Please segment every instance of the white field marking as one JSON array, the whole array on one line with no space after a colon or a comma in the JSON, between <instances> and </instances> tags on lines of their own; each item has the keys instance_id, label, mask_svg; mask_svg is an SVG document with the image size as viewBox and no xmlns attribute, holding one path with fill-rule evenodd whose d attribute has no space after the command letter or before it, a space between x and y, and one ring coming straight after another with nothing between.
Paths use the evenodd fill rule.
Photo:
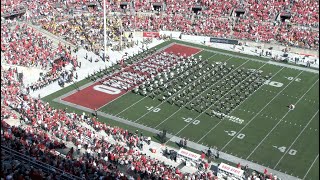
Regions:
<instances>
[{"instance_id":1,"label":"white field marking","mask_svg":"<svg viewBox=\"0 0 320 180\"><path fill-rule=\"evenodd\" d=\"M131 65L129 66L133 66L138 63L154 55L155 54L163 52L163 50L164 50L174 45L176 43L171 43L173 44L170 44L160 49L154 53L138 61ZM109 102L98 108L96 109L99 110L109 104L116 100L117 100L128 93L128 90L127 92L121 95ZM118 71L117 71L110 75L102 78L100 79L106 79L106 78L115 74L122 71L122 70Z\"/></svg>"},{"instance_id":2,"label":"white field marking","mask_svg":"<svg viewBox=\"0 0 320 180\"><path fill-rule=\"evenodd\" d=\"M230 92L238 86L242 84L241 83L250 77L252 76L250 75L248 76L244 79L238 84L232 88L219 99L216 101L210 106L196 117L193 119L195 119L199 118L202 114L212 107L214 104L220 100ZM185 126L174 135L176 135L180 133L182 131L187 127L191 124L190 123ZM265 66L266 65L268 64L266 63L264 64L257 69L258 70ZM222 122L221 120L218 124L221 122ZM216 124L215 128L217 126Z\"/></svg>"},{"instance_id":3,"label":"white field marking","mask_svg":"<svg viewBox=\"0 0 320 180\"><path fill-rule=\"evenodd\" d=\"M148 96L152 94L153 91L151 92L147 95L134 103L129 106L117 114L117 115L122 113L133 106L145 99L149 97ZM173 79L172 79L169 81L164 84L168 84L177 78L185 74L183 73L181 74ZM215 54L210 57L207 59L210 59L218 54ZM204 61L201 61L201 63L204 63ZM177 91L175 94L178 93ZM174 95L173 93L172 97Z\"/></svg>"},{"instance_id":4,"label":"white field marking","mask_svg":"<svg viewBox=\"0 0 320 180\"><path fill-rule=\"evenodd\" d=\"M246 159L248 159L255 151L264 141L273 131L281 122L289 113L292 110L288 110L287 112L279 121L270 131L260 142L255 148L249 155ZM319 78L305 93L301 96L295 104L298 104L301 99L308 93L319 80Z\"/></svg>"},{"instance_id":5,"label":"white field marking","mask_svg":"<svg viewBox=\"0 0 320 180\"><path fill-rule=\"evenodd\" d=\"M218 83L228 75L236 70L248 62L250 61L248 60L242 64L230 72L224 77L220 79L220 80L213 84L208 88L204 91L202 92L198 95L192 99L187 103L183 106L181 107L184 107L190 103L204 92L206 91L213 86ZM156 126L155 127L155 128L159 126L165 122L174 115L179 112L182 108L179 108L178 110L165 119L160 123Z\"/></svg>"},{"instance_id":6,"label":"white field marking","mask_svg":"<svg viewBox=\"0 0 320 180\"><path fill-rule=\"evenodd\" d=\"M175 93L171 95L172 96L167 99L173 98L172 97L185 89L186 89L189 87L187 86L181 89ZM148 112L144 114L134 121L135 122L136 122L151 112L152 111L148 111ZM164 101L162 102L153 108L156 108L160 106L167 101ZM200 77L198 79L205 76L206 75L212 72L210 71L209 71L205 74L204 74ZM232 58L234 57L231 57L227 59L226 62ZM216 54L212 56L208 59L210 59L214 56L216 55ZM196 78L193 82L197 80ZM207 90L206 88L205 92ZM183 107L179 108L180 109Z\"/></svg>"},{"instance_id":7,"label":"white field marking","mask_svg":"<svg viewBox=\"0 0 320 180\"><path fill-rule=\"evenodd\" d=\"M254 119L270 104L277 96L281 95L282 91L283 91L294 81L289 82L281 91L279 91L264 107L260 110L260 111L256 113L256 115L251 118L247 124L238 131L238 133L239 133L249 125L253 120ZM234 138L235 137L231 138L221 150L223 150ZM304 71L302 71L295 77L297 77Z\"/></svg>"},{"instance_id":8,"label":"white field marking","mask_svg":"<svg viewBox=\"0 0 320 180\"><path fill-rule=\"evenodd\" d=\"M313 166L317 159L318 159L319 155L320 154L318 154L313 162L309 168L305 175L302 179L304 180Z\"/></svg>"},{"instance_id":9,"label":"white field marking","mask_svg":"<svg viewBox=\"0 0 320 180\"><path fill-rule=\"evenodd\" d=\"M213 127L203 136L196 142L198 143L204 138L214 129L221 123L224 118L223 119ZM254 94L254 93L265 85L267 84L263 84L262 86L252 93L242 102L237 107L231 111L230 110L230 114L238 108L243 103L248 99L250 99L248 98ZM271 79L275 76L281 71L285 68L283 67L271 77L269 78ZM237 133L236 135L238 135Z\"/></svg>"},{"instance_id":10,"label":"white field marking","mask_svg":"<svg viewBox=\"0 0 320 180\"><path fill-rule=\"evenodd\" d=\"M277 163L274 167L273 169L275 169L278 165L280 162L288 152L294 144L304 131L311 122L316 115L318 114L319 110L317 110L317 111L305 126L300 133L288 148L284 153Z\"/></svg>"}]
</instances>

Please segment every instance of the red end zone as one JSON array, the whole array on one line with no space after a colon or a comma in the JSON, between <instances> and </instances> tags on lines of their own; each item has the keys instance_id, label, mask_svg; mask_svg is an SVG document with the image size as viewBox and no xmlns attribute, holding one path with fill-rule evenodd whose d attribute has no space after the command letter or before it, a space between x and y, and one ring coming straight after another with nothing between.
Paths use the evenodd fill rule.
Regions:
<instances>
[{"instance_id":1,"label":"red end zone","mask_svg":"<svg viewBox=\"0 0 320 180\"><path fill-rule=\"evenodd\" d=\"M65 101L85 107L92 109L97 109L103 106L113 100L126 93L126 91L117 89L117 91L111 91L104 89L100 87L101 83L98 82L94 84L71 95L61 100ZM101 90L97 90L98 87Z\"/></svg>"},{"instance_id":2,"label":"red end zone","mask_svg":"<svg viewBox=\"0 0 320 180\"><path fill-rule=\"evenodd\" d=\"M73 94L62 99L64 101L79 105L90 109L98 109L105 105L109 103L113 100L119 97L127 92L127 91L105 86L98 82L92 85L81 90L76 92ZM200 52L200 49L185 46L176 44L175 44L164 50L164 52L165 52L183 55L190 56L199 52Z\"/></svg>"}]
</instances>

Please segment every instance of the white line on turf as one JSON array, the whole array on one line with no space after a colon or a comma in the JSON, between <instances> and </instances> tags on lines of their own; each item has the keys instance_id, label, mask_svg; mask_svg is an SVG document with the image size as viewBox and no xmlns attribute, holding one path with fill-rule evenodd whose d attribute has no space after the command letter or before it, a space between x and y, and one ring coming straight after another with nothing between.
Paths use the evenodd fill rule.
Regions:
<instances>
[{"instance_id":1,"label":"white line on turf","mask_svg":"<svg viewBox=\"0 0 320 180\"><path fill-rule=\"evenodd\" d=\"M154 53L142 59L137 62L133 63L136 64L148 58L149 58L154 55L158 53L164 52L162 51L168 48L169 48L175 44L176 43L172 43L168 45L161 48ZM128 91L118 97L109 102L98 108L96 109L99 110L106 106L114 101L119 99L123 96L127 94L130 91ZM113 75L113 74L117 73L116 72L114 73L111 75L107 76L106 76L100 79L105 79L105 78ZM117 72L121 72L122 70L118 71Z\"/></svg>"},{"instance_id":2,"label":"white line on turf","mask_svg":"<svg viewBox=\"0 0 320 180\"><path fill-rule=\"evenodd\" d=\"M256 115L251 118L248 123L237 132L226 144L221 150L221 151L227 147L227 145L229 145L232 140L240 133L242 132L242 130L246 128L260 113L275 99L294 81L290 81L287 85L272 98L257 114L256 112ZM302 71L295 77L297 77L304 71Z\"/></svg>"},{"instance_id":3,"label":"white line on turf","mask_svg":"<svg viewBox=\"0 0 320 180\"><path fill-rule=\"evenodd\" d=\"M218 83L223 79L224 79L224 77L220 79L220 80L213 84L208 88L204 91L202 92L198 95L192 99L186 104L183 106L181 107L184 107L190 103L204 92L208 90L207 89L211 88L213 86ZM179 112L182 108L180 108L168 117L165 119L160 123L156 126L155 126L156 128L165 122L174 115ZM227 74L229 74L233 72L248 62L250 61L248 60L242 64Z\"/></svg>"},{"instance_id":4,"label":"white line on turf","mask_svg":"<svg viewBox=\"0 0 320 180\"><path fill-rule=\"evenodd\" d=\"M209 130L205 135L200 138L197 142L198 143L204 138L214 129L225 119L223 117L223 119ZM250 94L243 102L229 113L230 114L237 109L237 107L241 107L239 106L245 102L245 101L249 99L250 95L251 97L256 91L257 93L258 88L255 92ZM271 79L277 75L278 73L284 69L284 67L283 67L279 70L277 70L279 71L275 73L270 79ZM259 88L259 89L263 87L264 85ZM248 112L250 112L249 109ZM239 108L238 110L240 110ZM246 111L245 109L244 111Z\"/></svg>"},{"instance_id":5,"label":"white line on turf","mask_svg":"<svg viewBox=\"0 0 320 180\"><path fill-rule=\"evenodd\" d=\"M149 95L153 93L152 92L150 93L144 97L132 104L117 114L118 115L122 113L133 106L145 99L148 98ZM178 78L176 77L173 79L172 79L165 84L168 84L173 81L174 81L175 78ZM210 57L208 58L210 59L214 56L218 55L216 54L215 54ZM179 77L185 74L182 74L178 76ZM201 50L199 53L202 52Z\"/></svg>"},{"instance_id":6,"label":"white line on turf","mask_svg":"<svg viewBox=\"0 0 320 180\"><path fill-rule=\"evenodd\" d=\"M312 117L302 130L296 138L288 148L283 154L282 156L274 167L273 169L275 169L278 165L280 162L288 152L291 148L301 135L307 127L311 122L316 115L318 114L319 110L317 110L317 111Z\"/></svg>"},{"instance_id":7,"label":"white line on turf","mask_svg":"<svg viewBox=\"0 0 320 180\"><path fill-rule=\"evenodd\" d=\"M319 156L319 154L318 154L313 162L310 166L305 175L302 179L304 180L313 166L314 164L317 160Z\"/></svg>"},{"instance_id":8,"label":"white line on turf","mask_svg":"<svg viewBox=\"0 0 320 180\"><path fill-rule=\"evenodd\" d=\"M172 95L171 96L169 99L173 97L180 92L188 88L188 86L185 86L185 87L181 89ZM135 122L136 122L151 112L153 111L148 111L148 112L144 114L134 121ZM201 78L202 77L203 77L208 74L212 72L210 71L206 72L208 73L202 75L202 76L195 80L193 82ZM156 108L160 106L166 102L167 101L164 101L162 102L153 108ZM209 59L216 55L216 54L212 56L209 58ZM227 58L227 61L232 58L231 56L228 60Z\"/></svg>"},{"instance_id":9,"label":"white line on turf","mask_svg":"<svg viewBox=\"0 0 320 180\"><path fill-rule=\"evenodd\" d=\"M238 84L231 89L220 98L216 101L210 106L196 117L193 119L197 119L199 117L205 112L212 107L215 103L219 101L225 96L228 94L234 89L238 86L242 84L241 83L250 77L252 76L250 75L248 76L244 79ZM175 134L175 136L185 129L187 127L192 123L192 121L186 125L180 130ZM260 69L266 65L268 64L266 63L264 64L260 67L256 70L259 70ZM167 143L169 141L168 139Z\"/></svg>"},{"instance_id":10,"label":"white line on turf","mask_svg":"<svg viewBox=\"0 0 320 180\"><path fill-rule=\"evenodd\" d=\"M255 148L249 155L246 159L248 159L256 150L264 141L273 131L282 121L289 113L292 110L288 110L287 112L279 121L271 130L260 142ZM313 87L319 80L319 78L305 93L301 96L295 104L296 106L300 101Z\"/></svg>"}]
</instances>

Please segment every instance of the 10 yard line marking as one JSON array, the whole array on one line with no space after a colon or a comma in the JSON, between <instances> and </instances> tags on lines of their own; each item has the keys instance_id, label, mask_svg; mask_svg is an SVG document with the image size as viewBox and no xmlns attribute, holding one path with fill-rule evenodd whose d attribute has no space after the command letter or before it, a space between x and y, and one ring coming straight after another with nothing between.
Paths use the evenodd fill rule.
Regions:
<instances>
[{"instance_id":1,"label":"10 yard line marking","mask_svg":"<svg viewBox=\"0 0 320 180\"><path fill-rule=\"evenodd\" d=\"M197 142L198 143L204 138L214 129L223 121L224 118L225 120L225 116L223 119L208 131L205 135L200 138ZM249 97L253 95L258 90L264 86L262 85L261 87L251 94L240 104L234 109L228 114L230 114L234 111L239 107L241 107L239 106L245 102L245 101L249 99ZM284 69L284 67L282 67L279 71L270 78L271 79L277 75L280 71Z\"/></svg>"},{"instance_id":2,"label":"10 yard line marking","mask_svg":"<svg viewBox=\"0 0 320 180\"><path fill-rule=\"evenodd\" d=\"M302 179L304 180L313 166L317 159L318 159L319 155L320 154L318 154L313 162L309 168L305 175Z\"/></svg>"},{"instance_id":3,"label":"10 yard line marking","mask_svg":"<svg viewBox=\"0 0 320 180\"><path fill-rule=\"evenodd\" d=\"M289 83L280 91L264 106L255 116L251 118L249 122L235 134L221 150L221 151L226 148L235 137L244 129L250 124L253 120L254 119L270 104L277 96L281 94L281 92L285 90L293 81L292 81ZM299 76L303 71L301 71L295 78Z\"/></svg>"},{"instance_id":4,"label":"10 yard line marking","mask_svg":"<svg viewBox=\"0 0 320 180\"><path fill-rule=\"evenodd\" d=\"M141 99L132 104L120 112L116 114L116 116L122 113L138 103L143 100L149 97L147 96L151 94L152 94L153 91ZM182 76L184 73L167 82L164 84L167 84L173 81L178 77ZM210 59L218 54L215 54L210 57L207 59Z\"/></svg>"},{"instance_id":5,"label":"10 yard line marking","mask_svg":"<svg viewBox=\"0 0 320 180\"><path fill-rule=\"evenodd\" d=\"M171 99L170 98L172 99L172 97L185 89L189 87L187 86L185 86L185 87L181 89L172 95L171 96L171 97L167 99ZM144 114L134 121L135 122L136 122L151 112L153 111L148 111L148 112ZM194 82L202 77L203 77L208 74L212 72L211 71L207 71L209 72L205 74L193 81ZM153 108L156 108L160 106L167 101L164 101L162 102ZM216 55L216 54L212 56L209 58L209 59ZM231 56L228 60L227 58L227 61L232 58ZM155 129L157 127L156 125Z\"/></svg>"},{"instance_id":6,"label":"10 yard line marking","mask_svg":"<svg viewBox=\"0 0 320 180\"><path fill-rule=\"evenodd\" d=\"M204 92L206 91L214 85L221 81L221 80L225 78L224 76L223 78L222 78L213 84L208 88L204 91L202 92L198 95L192 99L186 104L183 106L181 107L184 107L188 104L190 103L196 98ZM168 117L165 119L160 123L156 126L154 127L156 128L165 122L174 115L179 112L182 108L179 108L178 110L173 113ZM232 71L233 73L236 69L240 68L240 67L250 61L248 60L242 64L230 72L229 71L228 76Z\"/></svg>"},{"instance_id":7,"label":"10 yard line marking","mask_svg":"<svg viewBox=\"0 0 320 180\"><path fill-rule=\"evenodd\" d=\"M171 43L173 44L170 44L160 49L154 53L142 59L137 62L133 63L135 64L129 65L131 66L135 65L140 62L147 59L148 58L149 58L158 53L160 53L164 51L164 50L169 48L175 44L176 43ZM116 98L109 102L108 102L102 106L96 109L99 110L111 103L116 100L117 100L128 93L128 91L126 92L120 96ZM116 74L116 72L112 74L102 78L100 79L106 79L106 78L115 74ZM117 73L122 72L122 70L118 71L117 72ZM95 84L94 82L93 84Z\"/></svg>"},{"instance_id":8,"label":"10 yard line marking","mask_svg":"<svg viewBox=\"0 0 320 180\"><path fill-rule=\"evenodd\" d=\"M319 110L317 110L317 111L309 121L300 133L293 142L284 153L280 159L274 167L273 169L275 169L278 165L280 162L288 152L294 144L304 131L311 122L316 115L318 114Z\"/></svg>"},{"instance_id":9,"label":"10 yard line marking","mask_svg":"<svg viewBox=\"0 0 320 180\"><path fill-rule=\"evenodd\" d=\"M279 121L270 131L260 142L256 147L249 155L246 159L248 159L255 151L264 141L272 132L281 122L288 114L291 110L288 110L287 112ZM307 91L303 94L295 104L298 104L301 99L308 93L319 80L317 80Z\"/></svg>"},{"instance_id":10,"label":"10 yard line marking","mask_svg":"<svg viewBox=\"0 0 320 180\"><path fill-rule=\"evenodd\" d=\"M231 89L224 95L216 101L204 111L201 113L196 117L193 119L197 119L199 117L211 107L217 102L223 98L225 96L231 92L236 87L240 85L242 85L240 84L252 75L252 74L248 76L237 85L235 86ZM192 123L192 121L189 123L176 133L174 136L176 136L187 127ZM265 66L266 65L268 64L266 63L264 64L260 67L258 67L260 68L256 70L258 70ZM170 139L165 143L166 144ZM247 62L250 60L246 61Z\"/></svg>"}]
</instances>

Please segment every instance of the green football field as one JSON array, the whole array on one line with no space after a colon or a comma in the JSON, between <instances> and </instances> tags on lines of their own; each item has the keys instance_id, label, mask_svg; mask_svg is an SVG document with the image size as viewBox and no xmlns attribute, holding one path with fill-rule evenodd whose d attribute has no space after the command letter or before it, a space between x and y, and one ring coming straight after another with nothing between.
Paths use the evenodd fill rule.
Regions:
<instances>
[{"instance_id":1,"label":"green football field","mask_svg":"<svg viewBox=\"0 0 320 180\"><path fill-rule=\"evenodd\" d=\"M161 95L154 98L129 92L99 109L100 112L104 112L160 131L164 130L173 135L181 138L185 137L191 141L211 147L216 147L221 151L262 165L302 179L320 179L318 170L319 164L319 150L318 146L319 136L318 130L319 124L319 79L318 74L290 68L268 64L266 59L214 49L207 48L196 54L195 57L201 56L210 63L225 62L229 68L232 64L235 71L239 69L252 69L262 71L261 76L271 75L271 79L262 84L259 88L248 95L239 105L232 109L228 115L222 118L206 114L211 107L203 111L191 110L188 105L207 93L210 88L218 87L229 81L230 74L226 74L207 89L197 92L195 97L180 107L158 99ZM67 88L43 99L57 106L63 106L50 100L71 90ZM228 97L234 90L245 84L240 84L225 91L221 98ZM115 122L109 123L131 129L127 125L119 124ZM289 110L288 105L295 104L295 110ZM89 80L83 80L79 85L86 84ZM170 41L161 46L167 45Z\"/></svg>"}]
</instances>

